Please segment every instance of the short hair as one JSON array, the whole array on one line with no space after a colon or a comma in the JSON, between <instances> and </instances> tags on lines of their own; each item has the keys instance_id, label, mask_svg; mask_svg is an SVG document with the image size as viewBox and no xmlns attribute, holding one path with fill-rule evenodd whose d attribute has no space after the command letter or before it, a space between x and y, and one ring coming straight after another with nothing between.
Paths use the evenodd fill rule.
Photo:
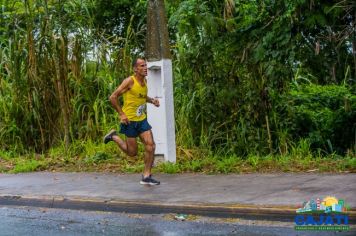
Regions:
<instances>
[{"instance_id":1,"label":"short hair","mask_svg":"<svg viewBox=\"0 0 356 236\"><path fill-rule=\"evenodd\" d=\"M137 63L137 61L141 59L141 60L145 60L145 58L139 57L135 58L134 58L132 62L132 66L133 68L136 67Z\"/></svg>"}]
</instances>

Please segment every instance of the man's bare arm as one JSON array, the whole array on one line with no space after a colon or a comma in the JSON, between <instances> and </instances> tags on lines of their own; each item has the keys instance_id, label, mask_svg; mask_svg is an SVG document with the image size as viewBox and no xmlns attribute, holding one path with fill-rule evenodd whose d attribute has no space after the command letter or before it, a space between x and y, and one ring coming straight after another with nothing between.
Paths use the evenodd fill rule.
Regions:
<instances>
[{"instance_id":1,"label":"man's bare arm","mask_svg":"<svg viewBox=\"0 0 356 236\"><path fill-rule=\"evenodd\" d=\"M128 120L125 113L123 112L118 100L118 98L132 87L132 84L133 82L130 76L123 81L115 91L111 94L110 98L109 98L111 103L115 110L119 113L120 121L123 123L127 124L128 122Z\"/></svg>"},{"instance_id":2,"label":"man's bare arm","mask_svg":"<svg viewBox=\"0 0 356 236\"><path fill-rule=\"evenodd\" d=\"M148 96L146 96L146 102L150 103L156 106L157 107L161 106L160 105L159 100L156 98L152 98Z\"/></svg>"}]
</instances>

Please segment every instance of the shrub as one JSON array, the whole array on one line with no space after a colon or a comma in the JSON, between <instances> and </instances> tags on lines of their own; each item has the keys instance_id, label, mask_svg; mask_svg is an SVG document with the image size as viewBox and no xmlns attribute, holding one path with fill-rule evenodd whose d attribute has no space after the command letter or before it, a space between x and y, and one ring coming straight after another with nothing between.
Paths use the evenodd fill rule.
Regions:
<instances>
[{"instance_id":1,"label":"shrub","mask_svg":"<svg viewBox=\"0 0 356 236\"><path fill-rule=\"evenodd\" d=\"M325 86L310 84L292 89L281 101L287 101L286 123L290 124L289 130L294 140L301 139L308 139L312 150L320 149L328 153L336 153L344 155L348 149L352 149L355 143L356 113L356 95L351 93L351 89L344 86L330 85Z\"/></svg>"}]
</instances>

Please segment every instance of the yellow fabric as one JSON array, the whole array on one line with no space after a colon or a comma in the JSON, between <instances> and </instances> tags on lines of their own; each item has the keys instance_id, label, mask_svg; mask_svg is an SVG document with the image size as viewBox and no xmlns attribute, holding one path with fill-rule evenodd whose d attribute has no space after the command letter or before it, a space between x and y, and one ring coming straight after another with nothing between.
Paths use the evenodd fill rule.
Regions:
<instances>
[{"instance_id":1,"label":"yellow fabric","mask_svg":"<svg viewBox=\"0 0 356 236\"><path fill-rule=\"evenodd\" d=\"M124 100L123 111L126 115L130 121L141 121L145 119L146 117L146 104L147 88L146 81L144 81L144 86L141 86L134 76L130 76L134 83L132 87L127 91L125 92L123 96Z\"/></svg>"}]
</instances>

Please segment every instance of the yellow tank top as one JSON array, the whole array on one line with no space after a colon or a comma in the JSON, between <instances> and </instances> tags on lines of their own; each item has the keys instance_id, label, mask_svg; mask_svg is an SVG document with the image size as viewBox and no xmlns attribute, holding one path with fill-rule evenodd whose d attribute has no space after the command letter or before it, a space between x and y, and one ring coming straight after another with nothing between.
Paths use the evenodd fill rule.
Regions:
<instances>
[{"instance_id":1,"label":"yellow tank top","mask_svg":"<svg viewBox=\"0 0 356 236\"><path fill-rule=\"evenodd\" d=\"M145 119L146 117L146 104L147 88L146 81L144 81L144 86L141 86L139 82L136 80L135 76L130 76L133 81L133 86L127 91L123 94L124 101L123 110L123 111L126 115L130 121L141 121Z\"/></svg>"}]
</instances>

